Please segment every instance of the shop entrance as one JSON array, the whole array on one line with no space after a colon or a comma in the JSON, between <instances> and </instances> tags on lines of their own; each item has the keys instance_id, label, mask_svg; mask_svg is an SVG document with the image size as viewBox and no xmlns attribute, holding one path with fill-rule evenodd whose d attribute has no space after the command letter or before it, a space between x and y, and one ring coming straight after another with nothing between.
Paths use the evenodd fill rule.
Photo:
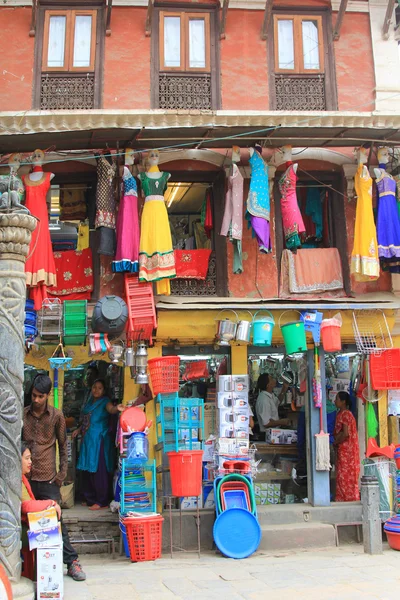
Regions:
<instances>
[{"instance_id":1,"label":"shop entrance","mask_svg":"<svg viewBox=\"0 0 400 600\"><path fill-rule=\"evenodd\" d=\"M90 361L65 371L62 388L59 392L59 398L63 397L60 406L65 418L67 429L68 459L68 471L64 485L69 487L69 498L73 497L75 502L80 504L82 500L82 477L76 467L80 448L80 438L73 439L72 434L81 421L83 407L90 397L92 385L97 378L105 382L107 396L114 405L123 401L123 368L103 361ZM30 396L35 377L39 374L49 375L49 371L26 365L24 372L24 400L25 406L30 404ZM111 448L114 448L118 420L117 416L109 415L109 429L108 434L111 439ZM110 502L113 497L112 490L112 474L110 474L110 488L109 492ZM113 451L112 459L115 471L116 465L116 452ZM73 487L71 492L71 483Z\"/></svg>"}]
</instances>

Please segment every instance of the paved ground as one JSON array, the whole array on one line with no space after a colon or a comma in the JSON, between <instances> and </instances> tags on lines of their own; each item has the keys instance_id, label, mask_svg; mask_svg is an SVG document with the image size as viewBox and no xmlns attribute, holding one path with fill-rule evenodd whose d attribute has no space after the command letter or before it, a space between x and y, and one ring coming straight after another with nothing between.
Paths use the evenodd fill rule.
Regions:
<instances>
[{"instance_id":1,"label":"paved ground","mask_svg":"<svg viewBox=\"0 0 400 600\"><path fill-rule=\"evenodd\" d=\"M364 555L362 546L352 545L335 549L274 555L256 555L246 560L236 561L209 553L198 559L196 554L176 554L172 560L168 556L155 562L133 564L124 558L112 559L101 556L82 556L82 564L88 576L86 583L78 583L65 576L65 600L269 600L400 600L400 554L387 548L381 556Z\"/></svg>"}]
</instances>

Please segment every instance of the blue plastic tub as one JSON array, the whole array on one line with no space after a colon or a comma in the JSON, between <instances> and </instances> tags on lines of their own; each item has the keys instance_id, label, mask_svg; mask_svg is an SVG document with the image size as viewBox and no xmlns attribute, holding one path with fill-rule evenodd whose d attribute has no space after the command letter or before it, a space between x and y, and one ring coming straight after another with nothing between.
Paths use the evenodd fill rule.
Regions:
<instances>
[{"instance_id":1,"label":"blue plastic tub","mask_svg":"<svg viewBox=\"0 0 400 600\"><path fill-rule=\"evenodd\" d=\"M214 524L213 531L213 535L215 543L221 553L230 558L239 559L247 558L257 550L261 540L261 528L255 516L250 512L241 508L232 508L221 513L217 518Z\"/></svg>"},{"instance_id":2,"label":"blue plastic tub","mask_svg":"<svg viewBox=\"0 0 400 600\"><path fill-rule=\"evenodd\" d=\"M236 508L241 508L246 510L250 510L245 492L242 490L225 490L223 494L226 510Z\"/></svg>"}]
</instances>

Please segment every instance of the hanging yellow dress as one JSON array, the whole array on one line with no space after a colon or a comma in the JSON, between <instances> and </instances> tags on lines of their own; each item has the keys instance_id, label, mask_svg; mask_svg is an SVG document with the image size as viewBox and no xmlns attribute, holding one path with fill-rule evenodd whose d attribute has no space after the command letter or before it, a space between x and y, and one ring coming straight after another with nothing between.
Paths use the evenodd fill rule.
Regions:
<instances>
[{"instance_id":1,"label":"hanging yellow dress","mask_svg":"<svg viewBox=\"0 0 400 600\"><path fill-rule=\"evenodd\" d=\"M351 260L351 273L356 281L363 282L375 280L379 278L380 270L380 266L378 254L377 237L372 204L372 179L366 167L366 175L363 174L364 170L364 165L360 164L355 176L355 188L357 196L357 202L353 249Z\"/></svg>"},{"instance_id":2,"label":"hanging yellow dress","mask_svg":"<svg viewBox=\"0 0 400 600\"><path fill-rule=\"evenodd\" d=\"M165 203L164 195L169 177L169 173L162 172L159 178L151 178L145 173L140 173L139 177L145 197L145 202L142 214L139 250L139 281L147 282L156 281L157 295L170 295L170 278L176 277L175 262L167 209Z\"/></svg>"}]
</instances>

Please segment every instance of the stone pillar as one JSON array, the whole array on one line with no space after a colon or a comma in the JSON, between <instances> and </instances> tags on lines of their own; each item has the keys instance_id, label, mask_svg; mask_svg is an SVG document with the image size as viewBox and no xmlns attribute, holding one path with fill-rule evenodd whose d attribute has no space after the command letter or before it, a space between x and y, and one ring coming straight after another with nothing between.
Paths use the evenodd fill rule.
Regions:
<instances>
[{"instance_id":1,"label":"stone pillar","mask_svg":"<svg viewBox=\"0 0 400 600\"><path fill-rule=\"evenodd\" d=\"M378 478L370 476L363 476L361 479L361 493L363 530L364 552L371 554L382 554L382 526L379 513L380 499L380 492Z\"/></svg>"},{"instance_id":2,"label":"stone pillar","mask_svg":"<svg viewBox=\"0 0 400 600\"><path fill-rule=\"evenodd\" d=\"M0 213L0 561L13 585L14 598L33 598L33 587L20 578L21 570L20 550L21 528L20 508L21 492L21 465L20 446L23 400L24 354L24 328L26 288L24 266L29 249L32 231L36 228L36 219L28 214L8 213Z\"/></svg>"}]
</instances>

